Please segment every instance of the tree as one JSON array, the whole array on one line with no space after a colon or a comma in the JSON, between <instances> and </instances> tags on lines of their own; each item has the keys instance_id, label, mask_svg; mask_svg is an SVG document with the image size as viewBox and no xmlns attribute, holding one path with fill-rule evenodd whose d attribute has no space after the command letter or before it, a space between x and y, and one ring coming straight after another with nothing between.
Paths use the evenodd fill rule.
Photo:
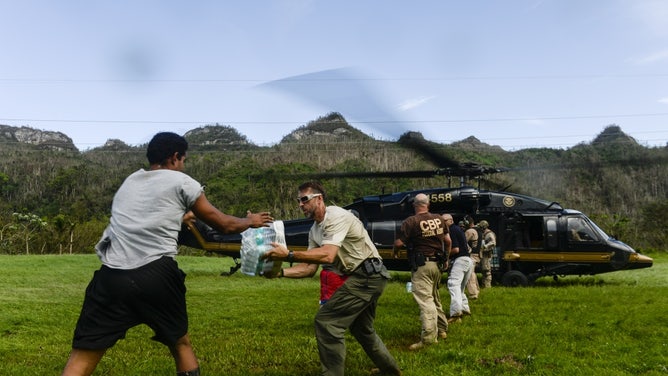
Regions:
<instances>
[{"instance_id":1,"label":"tree","mask_svg":"<svg viewBox=\"0 0 668 376\"><path fill-rule=\"evenodd\" d=\"M15 220L17 225L17 229L25 245L25 253L30 255L30 242L32 238L33 234L43 229L47 226L47 222L38 216L34 214L30 213L13 213L13 217Z\"/></svg>"}]
</instances>

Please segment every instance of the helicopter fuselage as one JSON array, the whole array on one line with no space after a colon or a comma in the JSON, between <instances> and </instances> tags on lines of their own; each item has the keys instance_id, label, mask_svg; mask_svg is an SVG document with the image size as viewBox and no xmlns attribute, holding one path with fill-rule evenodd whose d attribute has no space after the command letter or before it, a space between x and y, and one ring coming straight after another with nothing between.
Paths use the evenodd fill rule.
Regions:
<instances>
[{"instance_id":1,"label":"helicopter fuselage","mask_svg":"<svg viewBox=\"0 0 668 376\"><path fill-rule=\"evenodd\" d=\"M523 286L542 276L591 275L621 270L651 267L654 260L638 253L629 246L609 236L581 212L563 208L557 203L514 193L482 190L467 186L455 188L439 188L382 195L365 196L344 207L354 212L364 224L389 270L409 271L406 250L400 251L395 259L392 249L402 222L414 213L412 203L414 196L421 192L430 196L430 211L434 213L450 213L458 221L466 215L472 216L476 222L486 220L497 237L497 246L492 255L492 272L495 280L509 286ZM238 258L241 236L220 234L201 223L194 227L182 232L182 244ZM285 237L289 248L295 251L305 251L308 244L308 233L313 222L309 219L284 220Z\"/></svg>"}]
</instances>

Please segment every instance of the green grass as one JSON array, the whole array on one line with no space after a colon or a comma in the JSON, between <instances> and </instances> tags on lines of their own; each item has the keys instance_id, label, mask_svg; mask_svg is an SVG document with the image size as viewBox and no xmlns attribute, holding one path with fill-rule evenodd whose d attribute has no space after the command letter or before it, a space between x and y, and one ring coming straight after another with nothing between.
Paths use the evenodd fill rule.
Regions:
<instances>
[{"instance_id":1,"label":"green grass","mask_svg":"<svg viewBox=\"0 0 668 376\"><path fill-rule=\"evenodd\" d=\"M666 316L668 297L668 254L654 254L655 264L651 269L626 271L586 277L568 277L555 282L550 279L538 280L535 287L523 288L496 287L482 292L480 299L472 302L473 316L451 326L448 339L419 352L409 352L406 347L418 339L420 327L417 305L405 290L408 273L397 273L379 302L376 329L407 375L668 375L668 323ZM236 274L230 277L219 276L232 264L228 258L183 256L177 259L187 275L190 332L204 375L318 375L319 363L312 322L318 307L319 279L295 280L268 280ZM85 287L99 263L94 255L69 256L0 256L0 374L59 375L69 353L72 333L80 309ZM175 375L173 362L165 347L149 339L152 334L148 328L141 326L131 330L126 338L109 350L96 370L96 375ZM348 337L347 375L367 375L372 364L352 337ZM441 291L445 306L450 301L444 287Z\"/></svg>"}]
</instances>

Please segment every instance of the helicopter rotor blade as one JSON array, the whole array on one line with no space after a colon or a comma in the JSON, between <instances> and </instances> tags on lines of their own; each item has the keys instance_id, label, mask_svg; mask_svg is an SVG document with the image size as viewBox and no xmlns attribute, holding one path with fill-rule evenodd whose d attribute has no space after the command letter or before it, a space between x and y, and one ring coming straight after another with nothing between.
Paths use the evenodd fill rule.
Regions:
<instances>
[{"instance_id":1,"label":"helicopter rotor blade","mask_svg":"<svg viewBox=\"0 0 668 376\"><path fill-rule=\"evenodd\" d=\"M325 178L349 177L354 178L415 178L439 176L459 177L463 180L508 170L491 168L472 163L460 163L444 153L440 144L425 140L420 132L410 131L384 101L381 92L365 79L366 75L357 69L349 68L339 68L308 73L267 82L258 86L277 90L324 108L344 114L364 123L381 133L387 134L388 130L394 134L404 132L397 141L400 146L412 151L434 165L437 169L432 171L361 172L312 174L307 176Z\"/></svg>"},{"instance_id":2,"label":"helicopter rotor blade","mask_svg":"<svg viewBox=\"0 0 668 376\"><path fill-rule=\"evenodd\" d=\"M505 191L513 185L506 182L500 182L491 180L481 176L475 179L478 181L478 187L481 188L490 189L500 191Z\"/></svg>"},{"instance_id":3,"label":"helicopter rotor blade","mask_svg":"<svg viewBox=\"0 0 668 376\"><path fill-rule=\"evenodd\" d=\"M382 134L394 137L402 132L406 132L398 140L399 145L414 151L439 168L454 168L459 166L458 162L446 156L432 143L425 140L421 133L409 130L399 118L398 114L389 107L381 94L381 90L373 86L370 81L365 79L366 75L358 69L348 68L339 68L308 73L284 78L264 83L258 86L279 91L326 109L330 111L336 111L347 117L366 123L366 127Z\"/></svg>"},{"instance_id":4,"label":"helicopter rotor blade","mask_svg":"<svg viewBox=\"0 0 668 376\"><path fill-rule=\"evenodd\" d=\"M283 78L262 83L257 87L273 90L290 96L304 102L321 108L327 111L334 111L363 124L365 128L370 129L386 137L397 137L404 128L398 118L398 114L389 106L381 95L382 90L373 85L373 80L368 80L369 76L358 68L349 67L317 71Z\"/></svg>"},{"instance_id":5,"label":"helicopter rotor blade","mask_svg":"<svg viewBox=\"0 0 668 376\"><path fill-rule=\"evenodd\" d=\"M299 174L291 176L306 178L326 179L337 178L429 178L439 175L439 170L417 170L415 171L381 171L363 172L321 173Z\"/></svg>"},{"instance_id":6,"label":"helicopter rotor blade","mask_svg":"<svg viewBox=\"0 0 668 376\"><path fill-rule=\"evenodd\" d=\"M460 163L446 156L429 142L425 140L421 133L410 131L405 133L398 139L398 143L405 148L412 150L419 154L439 168L456 168L460 167Z\"/></svg>"},{"instance_id":7,"label":"helicopter rotor blade","mask_svg":"<svg viewBox=\"0 0 668 376\"><path fill-rule=\"evenodd\" d=\"M504 172L505 169L485 167L473 164L464 164L451 168L441 168L433 170L392 171L376 171L354 172L336 172L308 173L291 175L292 177L328 179L329 178L429 178L438 176L453 177L464 177L471 178L480 177L500 172Z\"/></svg>"}]
</instances>

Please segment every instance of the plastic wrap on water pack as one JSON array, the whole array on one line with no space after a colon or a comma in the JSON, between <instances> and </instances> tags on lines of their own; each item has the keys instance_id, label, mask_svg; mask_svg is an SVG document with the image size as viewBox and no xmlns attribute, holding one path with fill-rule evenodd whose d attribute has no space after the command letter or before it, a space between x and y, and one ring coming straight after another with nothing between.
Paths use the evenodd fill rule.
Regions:
<instances>
[{"instance_id":1,"label":"plastic wrap on water pack","mask_svg":"<svg viewBox=\"0 0 668 376\"><path fill-rule=\"evenodd\" d=\"M272 272L275 275L281 267L282 261L268 261L260 259L266 251L272 248L271 242L275 242L286 246L284 230L284 226L282 221L275 221L268 227L250 228L241 233L242 237L241 248L240 252L241 258L241 269L242 273L252 276L261 275Z\"/></svg>"}]
</instances>

